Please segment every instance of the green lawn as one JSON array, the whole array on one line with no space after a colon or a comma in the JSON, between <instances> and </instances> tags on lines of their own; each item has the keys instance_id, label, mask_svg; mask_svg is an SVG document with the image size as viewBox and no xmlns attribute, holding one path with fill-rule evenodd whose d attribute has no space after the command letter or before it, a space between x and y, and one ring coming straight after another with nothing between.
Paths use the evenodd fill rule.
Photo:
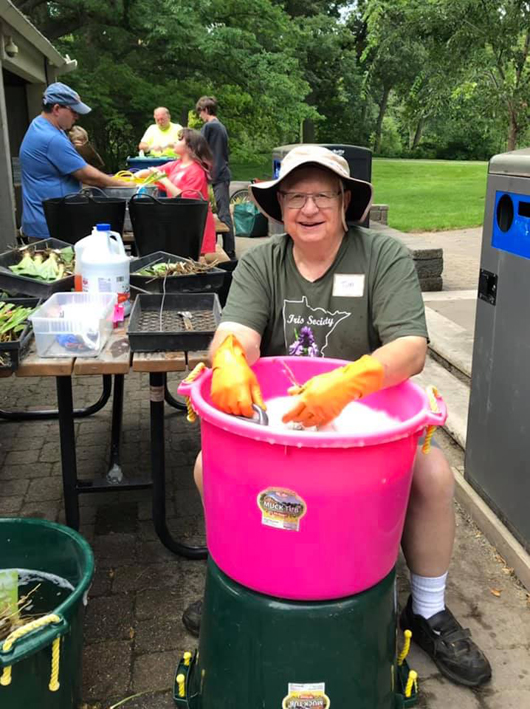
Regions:
<instances>
[{"instance_id":1,"label":"green lawn","mask_svg":"<svg viewBox=\"0 0 530 709\"><path fill-rule=\"evenodd\" d=\"M478 162L374 159L372 175L374 187L374 203L389 205L389 225L404 232L419 231L434 231L478 226L482 224L486 192L487 162Z\"/></svg>"},{"instance_id":2,"label":"green lawn","mask_svg":"<svg viewBox=\"0 0 530 709\"><path fill-rule=\"evenodd\" d=\"M266 155L257 155L255 160L253 162L245 163L241 163L230 161L230 168L232 175L232 180L251 180L256 178L259 179L270 179L272 174L272 157L270 153Z\"/></svg>"},{"instance_id":3,"label":"green lawn","mask_svg":"<svg viewBox=\"0 0 530 709\"><path fill-rule=\"evenodd\" d=\"M389 204L389 225L404 232L419 231L434 231L478 226L482 224L486 189L487 162L374 159L372 174L374 189L374 204ZM243 164L233 163L231 167L234 180L248 180L254 178L271 178L271 155L257 157L256 162Z\"/></svg>"}]
</instances>

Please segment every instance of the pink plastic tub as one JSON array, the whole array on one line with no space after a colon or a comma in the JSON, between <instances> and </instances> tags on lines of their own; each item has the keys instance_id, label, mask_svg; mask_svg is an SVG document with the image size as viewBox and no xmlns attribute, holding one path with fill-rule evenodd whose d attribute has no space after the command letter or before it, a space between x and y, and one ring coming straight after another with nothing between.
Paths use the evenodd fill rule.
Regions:
<instances>
[{"instance_id":1,"label":"pink plastic tub","mask_svg":"<svg viewBox=\"0 0 530 709\"><path fill-rule=\"evenodd\" d=\"M390 429L358 437L319 432L278 431L222 413L211 405L210 393L211 370L206 370L192 384L180 384L179 393L190 396L194 408L201 418L204 478L204 498L208 549L218 566L235 581L258 592L287 599L320 600L349 596L369 588L384 578L396 563L410 489L412 468L418 440L427 425L441 425L447 416L444 404L438 399L440 412L432 413L426 393L410 381L367 397L363 402L375 409L383 410L400 421ZM296 357L273 357L260 359L253 368L259 380L265 400L286 395L290 382L282 365L286 360L300 384L315 375L345 364L339 360Z\"/></svg>"}]
</instances>

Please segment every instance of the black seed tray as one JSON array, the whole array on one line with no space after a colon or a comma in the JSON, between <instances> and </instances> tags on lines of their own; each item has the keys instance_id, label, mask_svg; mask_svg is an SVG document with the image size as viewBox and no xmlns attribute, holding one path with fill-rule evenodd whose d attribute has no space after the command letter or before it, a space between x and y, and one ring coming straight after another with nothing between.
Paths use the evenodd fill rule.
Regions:
<instances>
[{"instance_id":1,"label":"black seed tray","mask_svg":"<svg viewBox=\"0 0 530 709\"><path fill-rule=\"evenodd\" d=\"M180 351L206 350L221 319L221 309L218 297L215 293L207 294L168 293L164 296L160 294L139 294L136 298L130 317L128 332L130 348L134 352ZM179 314L185 311L191 312L191 317L187 320L192 329L186 329L186 318Z\"/></svg>"},{"instance_id":2,"label":"black seed tray","mask_svg":"<svg viewBox=\"0 0 530 709\"><path fill-rule=\"evenodd\" d=\"M205 273L186 275L168 276L165 280L165 293L172 293L177 292L186 293L215 292L220 291L227 273L219 268L214 267ZM164 278L138 275L136 272L156 263L169 263L186 262L187 259L162 251L158 251L131 261L130 266L130 281L132 285L154 293L164 293Z\"/></svg>"},{"instance_id":3,"label":"black seed tray","mask_svg":"<svg viewBox=\"0 0 530 709\"><path fill-rule=\"evenodd\" d=\"M25 327L16 341L0 343L0 370L5 370L16 371L27 351L32 338L32 326L30 321L28 320ZM19 298L1 297L0 302L7 302L17 306L21 306L35 308L41 304L42 300L38 298Z\"/></svg>"},{"instance_id":4,"label":"black seed tray","mask_svg":"<svg viewBox=\"0 0 530 709\"><path fill-rule=\"evenodd\" d=\"M68 276L51 283L44 283L28 277L14 274L8 267L20 262L20 252L15 249L0 254L0 289L5 291L14 296L30 296L47 299L55 292L67 292L72 290L74 286L74 276ZM56 239L51 238L38 241L32 241L30 246L40 250L47 248L61 249L73 245Z\"/></svg>"}]
</instances>

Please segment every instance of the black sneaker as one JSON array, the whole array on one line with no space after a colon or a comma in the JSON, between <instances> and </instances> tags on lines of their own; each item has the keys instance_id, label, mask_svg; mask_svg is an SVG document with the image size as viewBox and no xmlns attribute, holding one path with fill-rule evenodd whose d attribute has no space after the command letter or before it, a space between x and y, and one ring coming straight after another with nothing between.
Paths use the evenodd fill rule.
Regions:
<instances>
[{"instance_id":1,"label":"black sneaker","mask_svg":"<svg viewBox=\"0 0 530 709\"><path fill-rule=\"evenodd\" d=\"M203 600L197 600L189 605L185 610L183 614L182 619L184 625L191 635L197 637L199 636L202 613Z\"/></svg>"},{"instance_id":2,"label":"black sneaker","mask_svg":"<svg viewBox=\"0 0 530 709\"><path fill-rule=\"evenodd\" d=\"M411 595L400 617L400 625L403 630L408 629L412 631L412 638L434 661L441 673L456 683L471 687L476 687L488 681L491 677L491 666L483 653L472 640L470 631L462 627L447 608L428 619L413 613L412 605Z\"/></svg>"}]
</instances>

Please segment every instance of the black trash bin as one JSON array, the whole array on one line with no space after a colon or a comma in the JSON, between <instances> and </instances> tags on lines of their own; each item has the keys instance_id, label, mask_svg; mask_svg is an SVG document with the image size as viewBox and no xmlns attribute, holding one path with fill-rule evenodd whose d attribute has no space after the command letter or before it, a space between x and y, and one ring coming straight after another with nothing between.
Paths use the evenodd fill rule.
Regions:
<instances>
[{"instance_id":1,"label":"black trash bin","mask_svg":"<svg viewBox=\"0 0 530 709\"><path fill-rule=\"evenodd\" d=\"M221 269L226 272L226 274L222 285L217 294L222 308L224 307L227 299L232 281L232 275L234 271L238 264L238 260L232 260L217 264L217 268Z\"/></svg>"},{"instance_id":2,"label":"black trash bin","mask_svg":"<svg viewBox=\"0 0 530 709\"><path fill-rule=\"evenodd\" d=\"M125 216L126 200L107 196L103 194L95 195L85 192L71 194L60 198L54 198L43 201L44 212L51 237L68 243L74 244L91 233L94 226L98 223L110 223L112 231L122 234Z\"/></svg>"},{"instance_id":3,"label":"black trash bin","mask_svg":"<svg viewBox=\"0 0 530 709\"><path fill-rule=\"evenodd\" d=\"M138 255L143 256L158 251L164 251L179 256L198 260L200 253L208 210L208 202L202 199L182 198L157 198L147 195L139 194L133 196L129 202L129 211Z\"/></svg>"}]
</instances>

